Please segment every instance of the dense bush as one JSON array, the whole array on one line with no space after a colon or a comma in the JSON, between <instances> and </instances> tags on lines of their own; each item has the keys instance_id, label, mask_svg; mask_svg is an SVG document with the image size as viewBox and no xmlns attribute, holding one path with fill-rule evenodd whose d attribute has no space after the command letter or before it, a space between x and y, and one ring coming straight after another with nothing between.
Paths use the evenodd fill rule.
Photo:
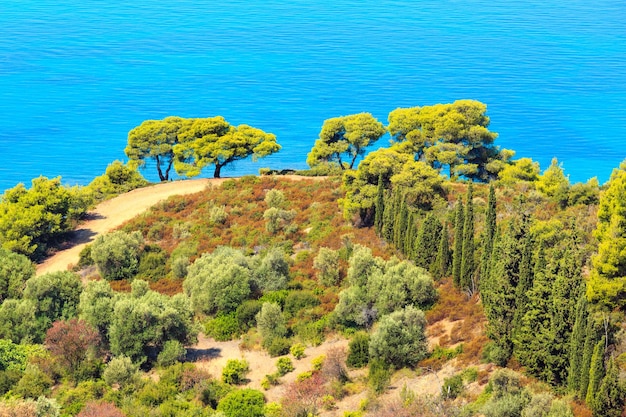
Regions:
<instances>
[{"instance_id":1,"label":"dense bush","mask_svg":"<svg viewBox=\"0 0 626 417\"><path fill-rule=\"evenodd\" d=\"M423 312L411 306L382 317L370 340L369 349L370 359L377 359L385 363L396 367L413 366L427 355L427 342L425 334L426 321Z\"/></svg>"},{"instance_id":2,"label":"dense bush","mask_svg":"<svg viewBox=\"0 0 626 417\"><path fill-rule=\"evenodd\" d=\"M247 361L243 360L236 360L232 359L227 361L226 365L222 371L222 380L224 383L237 385L245 383L245 378L249 370L249 365Z\"/></svg>"},{"instance_id":3,"label":"dense bush","mask_svg":"<svg viewBox=\"0 0 626 417\"><path fill-rule=\"evenodd\" d=\"M0 247L0 302L7 298L21 298L27 280L34 276L35 272L35 268L31 261L26 256L8 251Z\"/></svg>"},{"instance_id":4,"label":"dense bush","mask_svg":"<svg viewBox=\"0 0 626 417\"><path fill-rule=\"evenodd\" d=\"M346 362L348 366L355 368L359 368L363 367L367 365L369 361L369 335L364 332L357 332L352 338L349 343L348 355Z\"/></svg>"},{"instance_id":5,"label":"dense bush","mask_svg":"<svg viewBox=\"0 0 626 417\"><path fill-rule=\"evenodd\" d=\"M264 395L259 391L251 389L243 389L234 391L226 395L218 404L217 410L223 412L226 417L264 417L265 415L264 409L265 401Z\"/></svg>"},{"instance_id":6,"label":"dense bush","mask_svg":"<svg viewBox=\"0 0 626 417\"><path fill-rule=\"evenodd\" d=\"M339 252L328 248L322 247L314 259L314 268L318 271L317 274L318 279L321 284L327 286L333 286L338 284L340 276L339 272Z\"/></svg>"},{"instance_id":7,"label":"dense bush","mask_svg":"<svg viewBox=\"0 0 626 417\"><path fill-rule=\"evenodd\" d=\"M108 280L130 279L137 273L139 266L139 259L143 242L143 238L140 232L127 233L122 231L118 231L109 234L98 236L91 246L91 256L99 271L102 277Z\"/></svg>"}]
</instances>

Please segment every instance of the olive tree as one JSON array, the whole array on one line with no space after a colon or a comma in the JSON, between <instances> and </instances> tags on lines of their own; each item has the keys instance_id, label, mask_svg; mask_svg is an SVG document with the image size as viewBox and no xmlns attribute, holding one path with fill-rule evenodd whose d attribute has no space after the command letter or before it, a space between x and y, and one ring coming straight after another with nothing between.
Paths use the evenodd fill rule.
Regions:
<instances>
[{"instance_id":1,"label":"olive tree","mask_svg":"<svg viewBox=\"0 0 626 417\"><path fill-rule=\"evenodd\" d=\"M122 231L118 231L109 234L98 236L92 245L91 254L93 260L103 278L110 280L128 279L134 276L138 272L140 254L143 243L143 238L140 232L129 233Z\"/></svg>"},{"instance_id":2,"label":"olive tree","mask_svg":"<svg viewBox=\"0 0 626 417\"><path fill-rule=\"evenodd\" d=\"M412 306L408 306L403 309L382 317L377 327L371 336L369 346L370 360L380 360L387 364L397 367L413 366L427 356L427 339L425 334L426 320L423 312Z\"/></svg>"}]
</instances>

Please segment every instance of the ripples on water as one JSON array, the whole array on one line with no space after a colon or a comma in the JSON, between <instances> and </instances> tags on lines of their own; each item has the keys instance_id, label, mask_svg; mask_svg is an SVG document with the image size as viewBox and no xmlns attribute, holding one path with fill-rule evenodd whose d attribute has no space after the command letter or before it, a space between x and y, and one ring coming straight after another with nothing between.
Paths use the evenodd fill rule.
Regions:
<instances>
[{"instance_id":1,"label":"ripples on water","mask_svg":"<svg viewBox=\"0 0 626 417\"><path fill-rule=\"evenodd\" d=\"M241 162L224 175L256 173L261 166L305 168L305 160L324 119L367 110L384 122L393 108L433 104L467 97L488 103L492 130L500 133L499 144L539 161L544 169L556 155L573 181L583 181L596 174L603 182L626 155L623 136L626 129L626 43L621 1L533 1L499 4L489 1L303 1L229 2L149 0L137 5L130 2L90 0L45 1L5 0L0 4L0 179L0 190L40 175L62 175L66 182L85 184L115 159L123 159L127 132L146 119L177 115L188 117L225 116L232 124L246 123L276 134L284 150L257 163Z\"/></svg>"}]
</instances>

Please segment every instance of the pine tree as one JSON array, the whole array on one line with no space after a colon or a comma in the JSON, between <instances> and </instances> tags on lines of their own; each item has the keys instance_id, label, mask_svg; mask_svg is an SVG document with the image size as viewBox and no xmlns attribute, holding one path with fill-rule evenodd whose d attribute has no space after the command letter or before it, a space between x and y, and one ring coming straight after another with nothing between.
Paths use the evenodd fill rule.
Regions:
<instances>
[{"instance_id":1,"label":"pine tree","mask_svg":"<svg viewBox=\"0 0 626 417\"><path fill-rule=\"evenodd\" d=\"M603 336L601 340L595 345L591 359L591 364L589 372L589 383L585 399L586 403L590 406L593 404L601 384L602 380L604 377L604 358L606 338Z\"/></svg>"},{"instance_id":2,"label":"pine tree","mask_svg":"<svg viewBox=\"0 0 626 417\"><path fill-rule=\"evenodd\" d=\"M487 207L488 205L485 221L485 229L483 243L483 251L481 261L480 277L484 277L488 275L490 262L493 249L493 243L496 231L496 199L494 187L492 183L490 186Z\"/></svg>"},{"instance_id":3,"label":"pine tree","mask_svg":"<svg viewBox=\"0 0 626 417\"><path fill-rule=\"evenodd\" d=\"M577 394L580 390L582 361L585 341L585 331L587 324L588 317L587 306L587 300L584 293L579 296L576 308L575 324L571 332L569 358L568 381L568 390Z\"/></svg>"},{"instance_id":4,"label":"pine tree","mask_svg":"<svg viewBox=\"0 0 626 417\"><path fill-rule=\"evenodd\" d=\"M622 415L623 401L625 397L619 382L619 371L614 359L611 358L608 365L606 374L595 397L590 405L595 417L618 417Z\"/></svg>"},{"instance_id":5,"label":"pine tree","mask_svg":"<svg viewBox=\"0 0 626 417\"><path fill-rule=\"evenodd\" d=\"M450 264L450 256L448 238L448 229L447 225L444 225L440 234L440 239L436 259L431 272L435 278L440 279L446 276L448 272Z\"/></svg>"},{"instance_id":6,"label":"pine tree","mask_svg":"<svg viewBox=\"0 0 626 417\"><path fill-rule=\"evenodd\" d=\"M462 254L463 240L464 210L463 203L459 200L457 204L455 219L455 231L454 248L452 264L452 268L453 280L456 286L460 288L461 282L461 268Z\"/></svg>"},{"instance_id":7,"label":"pine tree","mask_svg":"<svg viewBox=\"0 0 626 417\"><path fill-rule=\"evenodd\" d=\"M474 267L474 225L473 202L473 186L471 182L468 187L465 210L464 219L462 253L460 280L461 288L468 288L472 287L473 276L475 268Z\"/></svg>"},{"instance_id":8,"label":"pine tree","mask_svg":"<svg viewBox=\"0 0 626 417\"><path fill-rule=\"evenodd\" d=\"M376 234L381 237L382 233L383 226L384 204L384 190L383 177L381 173L378 178L378 183L377 194L375 204L375 217L374 222Z\"/></svg>"},{"instance_id":9,"label":"pine tree","mask_svg":"<svg viewBox=\"0 0 626 417\"><path fill-rule=\"evenodd\" d=\"M423 223L417 238L414 252L416 265L428 270L434 263L437 253L437 252L442 225L433 213L429 213Z\"/></svg>"}]
</instances>

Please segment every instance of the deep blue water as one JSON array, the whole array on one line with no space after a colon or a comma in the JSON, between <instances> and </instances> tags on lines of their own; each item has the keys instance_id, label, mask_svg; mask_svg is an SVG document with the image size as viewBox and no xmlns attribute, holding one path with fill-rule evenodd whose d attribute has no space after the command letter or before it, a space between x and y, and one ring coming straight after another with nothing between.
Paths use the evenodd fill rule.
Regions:
<instances>
[{"instance_id":1,"label":"deep blue water","mask_svg":"<svg viewBox=\"0 0 626 417\"><path fill-rule=\"evenodd\" d=\"M1 0L0 5L0 191L42 174L51 177L61 175L67 184L86 184L114 159L123 159L128 131L146 119L159 119L169 115L200 117L222 115L233 124L246 123L276 134L284 150L255 164L241 161L222 175L257 173L260 166L304 168L307 155L325 119L368 110L384 123L393 108L432 104L470 97L486 103L500 146L517 150L517 157L533 157L545 169L553 156L558 157L572 181L583 181L597 175L602 183L626 156L626 4L625 0L529 0L522 2L498 2L482 0L362 1L267 0L262 2L189 0L144 0L136 2L113 0ZM154 180L151 170L144 173Z\"/></svg>"}]
</instances>

